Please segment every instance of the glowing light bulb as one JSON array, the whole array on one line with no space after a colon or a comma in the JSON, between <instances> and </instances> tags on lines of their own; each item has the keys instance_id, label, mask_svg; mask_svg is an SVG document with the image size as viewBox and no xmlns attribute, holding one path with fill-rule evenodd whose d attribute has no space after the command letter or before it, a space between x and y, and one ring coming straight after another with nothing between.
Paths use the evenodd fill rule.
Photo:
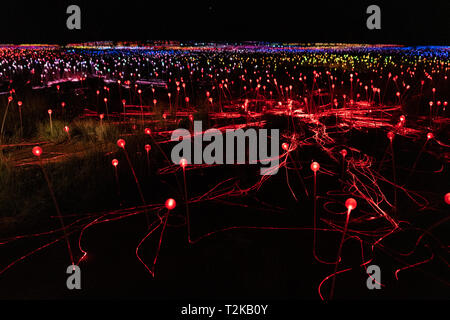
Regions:
<instances>
[{"instance_id":1,"label":"glowing light bulb","mask_svg":"<svg viewBox=\"0 0 450 320\"><path fill-rule=\"evenodd\" d=\"M427 139L433 139L434 138L434 134L432 132L428 132L430 133L427 133Z\"/></svg>"},{"instance_id":2,"label":"glowing light bulb","mask_svg":"<svg viewBox=\"0 0 450 320\"><path fill-rule=\"evenodd\" d=\"M113 159L112 161L112 165L115 167L117 167L117 166L119 162L117 159Z\"/></svg>"},{"instance_id":3,"label":"glowing light bulb","mask_svg":"<svg viewBox=\"0 0 450 320\"><path fill-rule=\"evenodd\" d=\"M402 122L404 122L406 119L404 115L403 115L401 116L400 116L399 120Z\"/></svg>"},{"instance_id":4,"label":"glowing light bulb","mask_svg":"<svg viewBox=\"0 0 450 320\"><path fill-rule=\"evenodd\" d=\"M289 149L289 144L287 143L283 143L282 145L282 149L286 151Z\"/></svg>"},{"instance_id":5,"label":"glowing light bulb","mask_svg":"<svg viewBox=\"0 0 450 320\"><path fill-rule=\"evenodd\" d=\"M149 128L145 128L144 130L145 134L150 135L151 133L151 129Z\"/></svg>"},{"instance_id":6,"label":"glowing light bulb","mask_svg":"<svg viewBox=\"0 0 450 320\"><path fill-rule=\"evenodd\" d=\"M347 150L346 149L342 149L340 152L341 155L345 158L347 154Z\"/></svg>"},{"instance_id":7,"label":"glowing light bulb","mask_svg":"<svg viewBox=\"0 0 450 320\"><path fill-rule=\"evenodd\" d=\"M170 199L167 199L165 203L165 207L169 210L173 210L176 206L176 201L172 198L168 198Z\"/></svg>"},{"instance_id":8,"label":"glowing light bulb","mask_svg":"<svg viewBox=\"0 0 450 320\"><path fill-rule=\"evenodd\" d=\"M99 117L101 120L104 118L104 114L100 114Z\"/></svg>"},{"instance_id":9,"label":"glowing light bulb","mask_svg":"<svg viewBox=\"0 0 450 320\"><path fill-rule=\"evenodd\" d=\"M151 149L151 145L147 144L146 143L145 148L146 152L148 153Z\"/></svg>"},{"instance_id":10,"label":"glowing light bulb","mask_svg":"<svg viewBox=\"0 0 450 320\"><path fill-rule=\"evenodd\" d=\"M11 102L13 100L12 96L9 96L8 98L8 102Z\"/></svg>"},{"instance_id":11,"label":"glowing light bulb","mask_svg":"<svg viewBox=\"0 0 450 320\"><path fill-rule=\"evenodd\" d=\"M445 202L450 205L450 193L447 193L444 197Z\"/></svg>"},{"instance_id":12,"label":"glowing light bulb","mask_svg":"<svg viewBox=\"0 0 450 320\"><path fill-rule=\"evenodd\" d=\"M33 147L32 152L34 155L39 157L40 155L41 157L42 152L42 148L38 146L34 146L36 147Z\"/></svg>"},{"instance_id":13,"label":"glowing light bulb","mask_svg":"<svg viewBox=\"0 0 450 320\"><path fill-rule=\"evenodd\" d=\"M312 162L310 166L310 168L313 172L317 172L320 168L320 166L318 162Z\"/></svg>"},{"instance_id":14,"label":"glowing light bulb","mask_svg":"<svg viewBox=\"0 0 450 320\"><path fill-rule=\"evenodd\" d=\"M394 133L390 131L390 132L387 133L387 136L390 141L392 141L395 135Z\"/></svg>"},{"instance_id":15,"label":"glowing light bulb","mask_svg":"<svg viewBox=\"0 0 450 320\"><path fill-rule=\"evenodd\" d=\"M357 207L357 203L355 199L351 198L348 198L345 203L346 208L350 211L356 208Z\"/></svg>"},{"instance_id":16,"label":"glowing light bulb","mask_svg":"<svg viewBox=\"0 0 450 320\"><path fill-rule=\"evenodd\" d=\"M48 109L48 114L51 115L52 114L52 110L50 109Z\"/></svg>"},{"instance_id":17,"label":"glowing light bulb","mask_svg":"<svg viewBox=\"0 0 450 320\"><path fill-rule=\"evenodd\" d=\"M65 132L69 133L67 132L69 132L69 127L67 126L64 127Z\"/></svg>"},{"instance_id":18,"label":"glowing light bulb","mask_svg":"<svg viewBox=\"0 0 450 320\"><path fill-rule=\"evenodd\" d=\"M117 144L120 148L124 148L125 146L125 140L123 139L119 139L118 141L117 139Z\"/></svg>"},{"instance_id":19,"label":"glowing light bulb","mask_svg":"<svg viewBox=\"0 0 450 320\"><path fill-rule=\"evenodd\" d=\"M18 101L17 103L20 108L22 105L22 101Z\"/></svg>"},{"instance_id":20,"label":"glowing light bulb","mask_svg":"<svg viewBox=\"0 0 450 320\"><path fill-rule=\"evenodd\" d=\"M187 166L187 160L185 158L181 158L180 161L180 165L183 169L184 168Z\"/></svg>"}]
</instances>

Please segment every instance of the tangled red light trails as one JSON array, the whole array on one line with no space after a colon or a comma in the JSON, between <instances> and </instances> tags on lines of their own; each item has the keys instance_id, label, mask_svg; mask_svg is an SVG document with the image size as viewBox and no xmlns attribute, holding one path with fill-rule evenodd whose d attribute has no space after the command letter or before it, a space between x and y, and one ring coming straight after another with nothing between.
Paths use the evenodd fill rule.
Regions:
<instances>
[{"instance_id":1,"label":"tangled red light trails","mask_svg":"<svg viewBox=\"0 0 450 320\"><path fill-rule=\"evenodd\" d=\"M66 109L75 108L69 100L60 108L42 109L44 124L40 128L44 133L50 124L47 141L40 136L39 145L45 144L45 160L41 146L34 146L31 153L38 158L29 159L31 145L37 145L37 139L13 144L2 139L14 129L22 128L22 113L18 124L6 116L19 94L7 97L1 135L2 148L26 147L28 156L17 155L14 159L14 167L40 165L61 225L44 232L1 238L0 245L4 247L32 239L47 241L0 267L0 275L7 276L5 271L36 253L65 239L72 264L90 264L87 231L95 232L94 226L112 222L124 222L145 215L146 229L139 229L139 222L128 232L140 235L135 250L136 257L153 278L158 264L164 257L165 243L175 229L191 246L231 230L251 230L269 233L276 231L306 233L311 243L304 244L311 252L310 261L327 272L315 274L315 289L323 300L340 296L340 280L343 273L361 269L367 279L367 266L388 258L391 267L383 268L383 279L394 282L432 263L441 263L448 268L448 243L440 228L448 223L450 195L442 185L448 181L449 148L448 135L449 120L447 107L449 62L447 49L377 48L273 48L262 45L250 51L239 48L220 51L201 50L153 51L148 49L116 51L78 50L50 52L3 49L0 53L5 65L13 72L28 77L34 84L59 96L64 91L74 96L83 89L90 105L81 107L77 118L71 123L66 116ZM280 134L277 175L259 175L253 164L191 164L184 158L174 165L168 156L174 143L170 138L176 128L185 128L194 137L193 122L200 119L205 127L219 130L277 128ZM94 211L89 208L64 214L52 186L58 181L50 179L46 171L52 163L59 163L80 138L84 126L79 122L94 123L95 147L106 161L95 169L92 178L112 184L108 209ZM209 205L230 208L232 220L214 225L202 221L200 211ZM447 274L441 275L424 268L423 272L445 285L450 285ZM52 141L53 126L65 131L68 141ZM32 76L39 59L47 62L41 77ZM75 66L63 71L55 61L55 56ZM70 146L59 152L47 153L47 149L58 148L61 143ZM80 83L92 78L101 82L80 87ZM71 243L76 238L79 252L72 252ZM84 67L86 60L93 64L92 71ZM150 250L149 239L155 239L156 247ZM250 213L266 219L245 218ZM292 218L288 224L281 218L287 215ZM109 171L100 171L105 162ZM380 284L383 288L388 286L383 280ZM218 209L211 216L224 212ZM265 214L271 212L270 221Z\"/></svg>"}]
</instances>

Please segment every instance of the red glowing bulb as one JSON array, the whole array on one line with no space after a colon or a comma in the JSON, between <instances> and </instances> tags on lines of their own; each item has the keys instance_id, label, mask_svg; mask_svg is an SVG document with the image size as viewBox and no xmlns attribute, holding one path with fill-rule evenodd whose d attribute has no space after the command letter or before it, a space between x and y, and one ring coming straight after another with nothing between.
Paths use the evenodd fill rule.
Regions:
<instances>
[{"instance_id":1,"label":"red glowing bulb","mask_svg":"<svg viewBox=\"0 0 450 320\"><path fill-rule=\"evenodd\" d=\"M119 162L117 159L113 159L112 161L112 165L115 167L117 167L117 166Z\"/></svg>"},{"instance_id":2,"label":"red glowing bulb","mask_svg":"<svg viewBox=\"0 0 450 320\"><path fill-rule=\"evenodd\" d=\"M142 92L141 88L140 90L139 88L138 93L141 94Z\"/></svg>"},{"instance_id":3,"label":"red glowing bulb","mask_svg":"<svg viewBox=\"0 0 450 320\"><path fill-rule=\"evenodd\" d=\"M187 160L185 158L181 158L180 161L180 165L183 169L184 168L187 166Z\"/></svg>"},{"instance_id":4,"label":"red glowing bulb","mask_svg":"<svg viewBox=\"0 0 450 320\"><path fill-rule=\"evenodd\" d=\"M40 155L41 157L42 152L42 148L38 146L34 147L33 146L32 152L34 155L39 157Z\"/></svg>"},{"instance_id":5,"label":"red glowing bulb","mask_svg":"<svg viewBox=\"0 0 450 320\"><path fill-rule=\"evenodd\" d=\"M123 139L119 139L118 141L117 139L117 144L120 148L124 148L125 146L125 140Z\"/></svg>"},{"instance_id":6,"label":"red glowing bulb","mask_svg":"<svg viewBox=\"0 0 450 320\"><path fill-rule=\"evenodd\" d=\"M22 105L22 101L18 101L17 103L20 108Z\"/></svg>"},{"instance_id":7,"label":"red glowing bulb","mask_svg":"<svg viewBox=\"0 0 450 320\"><path fill-rule=\"evenodd\" d=\"M389 132L388 131L387 136L390 141L392 141L395 135L393 132Z\"/></svg>"},{"instance_id":8,"label":"red glowing bulb","mask_svg":"<svg viewBox=\"0 0 450 320\"><path fill-rule=\"evenodd\" d=\"M348 198L345 203L346 208L350 211L356 208L357 207L357 203L355 199L351 198Z\"/></svg>"},{"instance_id":9,"label":"red glowing bulb","mask_svg":"<svg viewBox=\"0 0 450 320\"><path fill-rule=\"evenodd\" d=\"M445 202L450 205L450 193L447 193L444 197Z\"/></svg>"},{"instance_id":10,"label":"red glowing bulb","mask_svg":"<svg viewBox=\"0 0 450 320\"><path fill-rule=\"evenodd\" d=\"M434 134L432 132L428 132L430 133L427 133L427 139L433 139L434 138Z\"/></svg>"},{"instance_id":11,"label":"red glowing bulb","mask_svg":"<svg viewBox=\"0 0 450 320\"><path fill-rule=\"evenodd\" d=\"M342 149L340 152L340 154L344 157L346 157L347 153L347 150L346 149Z\"/></svg>"},{"instance_id":12,"label":"red glowing bulb","mask_svg":"<svg viewBox=\"0 0 450 320\"><path fill-rule=\"evenodd\" d=\"M51 115L52 114L52 110L50 109L48 109L48 114Z\"/></svg>"},{"instance_id":13,"label":"red glowing bulb","mask_svg":"<svg viewBox=\"0 0 450 320\"><path fill-rule=\"evenodd\" d=\"M406 119L404 115L401 115L403 116L399 116L401 117L399 118L401 122L404 122Z\"/></svg>"},{"instance_id":14,"label":"red glowing bulb","mask_svg":"<svg viewBox=\"0 0 450 320\"><path fill-rule=\"evenodd\" d=\"M187 102L189 102L189 97L186 97L185 100Z\"/></svg>"},{"instance_id":15,"label":"red glowing bulb","mask_svg":"<svg viewBox=\"0 0 450 320\"><path fill-rule=\"evenodd\" d=\"M144 130L145 134L150 135L151 133L151 129L149 128L145 128Z\"/></svg>"},{"instance_id":16,"label":"red glowing bulb","mask_svg":"<svg viewBox=\"0 0 450 320\"><path fill-rule=\"evenodd\" d=\"M310 167L313 172L317 172L320 168L320 166L318 162L312 162Z\"/></svg>"},{"instance_id":17,"label":"red glowing bulb","mask_svg":"<svg viewBox=\"0 0 450 320\"><path fill-rule=\"evenodd\" d=\"M69 127L67 126L64 127L65 132L69 133L67 132L69 132Z\"/></svg>"},{"instance_id":18,"label":"red glowing bulb","mask_svg":"<svg viewBox=\"0 0 450 320\"><path fill-rule=\"evenodd\" d=\"M109 100L105 97L104 100L105 103Z\"/></svg>"},{"instance_id":19,"label":"red glowing bulb","mask_svg":"<svg viewBox=\"0 0 450 320\"><path fill-rule=\"evenodd\" d=\"M105 118L104 117L104 114L100 114L99 117L101 119Z\"/></svg>"},{"instance_id":20,"label":"red glowing bulb","mask_svg":"<svg viewBox=\"0 0 450 320\"><path fill-rule=\"evenodd\" d=\"M148 153L151 149L151 145L147 144L146 143L145 148L146 152Z\"/></svg>"},{"instance_id":21,"label":"red glowing bulb","mask_svg":"<svg viewBox=\"0 0 450 320\"><path fill-rule=\"evenodd\" d=\"M62 102L61 105L62 108L66 107L65 106L65 102Z\"/></svg>"},{"instance_id":22,"label":"red glowing bulb","mask_svg":"<svg viewBox=\"0 0 450 320\"><path fill-rule=\"evenodd\" d=\"M289 144L287 143L283 143L282 145L282 149L286 151L289 149Z\"/></svg>"},{"instance_id":23,"label":"red glowing bulb","mask_svg":"<svg viewBox=\"0 0 450 320\"><path fill-rule=\"evenodd\" d=\"M124 99L122 99L122 104L125 105L126 104L126 100Z\"/></svg>"},{"instance_id":24,"label":"red glowing bulb","mask_svg":"<svg viewBox=\"0 0 450 320\"><path fill-rule=\"evenodd\" d=\"M13 100L12 96L9 96L8 98L8 102L11 102Z\"/></svg>"},{"instance_id":25,"label":"red glowing bulb","mask_svg":"<svg viewBox=\"0 0 450 320\"><path fill-rule=\"evenodd\" d=\"M167 199L165 203L165 207L169 210L173 210L176 206L176 201L174 199L170 198L168 199Z\"/></svg>"}]
</instances>

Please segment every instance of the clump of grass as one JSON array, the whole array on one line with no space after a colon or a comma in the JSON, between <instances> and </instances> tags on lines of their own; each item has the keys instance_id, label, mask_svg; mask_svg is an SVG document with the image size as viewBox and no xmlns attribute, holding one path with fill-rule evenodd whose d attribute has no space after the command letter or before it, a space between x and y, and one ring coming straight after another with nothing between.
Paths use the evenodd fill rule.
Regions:
<instances>
[{"instance_id":1,"label":"clump of grass","mask_svg":"<svg viewBox=\"0 0 450 320\"><path fill-rule=\"evenodd\" d=\"M65 123L59 120L53 120L52 122L52 126L50 126L50 122L49 121L45 122L41 122L38 124L37 131L37 135L40 139L48 141L50 141L58 143L62 142L68 139L67 133L64 131Z\"/></svg>"},{"instance_id":2,"label":"clump of grass","mask_svg":"<svg viewBox=\"0 0 450 320\"><path fill-rule=\"evenodd\" d=\"M32 212L34 208L29 208L29 203L28 203L19 197L25 192L24 188L20 187L23 184L17 180L20 179L22 170L16 170L11 164L7 156L0 152L0 185L2 186L0 189L0 232L5 234L7 230L12 229L22 221L25 216ZM25 180L27 184L32 182L31 175ZM20 203L23 210L18 210L18 204ZM26 214L24 216L25 210Z\"/></svg>"},{"instance_id":3,"label":"clump of grass","mask_svg":"<svg viewBox=\"0 0 450 320\"><path fill-rule=\"evenodd\" d=\"M44 164L56 196L58 203L63 214L67 214L99 210L117 205L114 178L111 172L110 159L103 156L104 152L100 150L90 150L80 155L72 156L63 161ZM13 233L23 229L36 228L32 230L47 230L54 219L49 218L56 213L41 168L37 165L26 167L13 167L4 155L0 157L0 234L6 234Z\"/></svg>"},{"instance_id":4,"label":"clump of grass","mask_svg":"<svg viewBox=\"0 0 450 320\"><path fill-rule=\"evenodd\" d=\"M101 124L95 120L90 119L88 120L76 120L70 125L73 127L71 130L72 135L84 141L93 142L114 142L120 134L118 126L109 123L105 121Z\"/></svg>"}]
</instances>

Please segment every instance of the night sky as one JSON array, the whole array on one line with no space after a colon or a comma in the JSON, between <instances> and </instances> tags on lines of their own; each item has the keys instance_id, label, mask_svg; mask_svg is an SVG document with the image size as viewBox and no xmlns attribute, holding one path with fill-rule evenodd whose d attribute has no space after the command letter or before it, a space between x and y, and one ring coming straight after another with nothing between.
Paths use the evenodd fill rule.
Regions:
<instances>
[{"instance_id":1,"label":"night sky","mask_svg":"<svg viewBox=\"0 0 450 320\"><path fill-rule=\"evenodd\" d=\"M142 0L112 1L77 0L69 1L53 0L30 3L21 1L10 1L1 3L0 36L0 43L62 43L93 40L198 40L231 41L261 40L266 41L327 42L354 42L411 44L415 45L428 44L436 44L447 45L450 38L450 1L427 0L419 3L405 0L389 1L357 0L337 1L316 1L291 0L271 1L217 0L165 1ZM80 5L82 12L82 31L71 31L66 28L66 7L71 4ZM381 6L382 30L367 30L366 25L366 9L371 3Z\"/></svg>"}]
</instances>

